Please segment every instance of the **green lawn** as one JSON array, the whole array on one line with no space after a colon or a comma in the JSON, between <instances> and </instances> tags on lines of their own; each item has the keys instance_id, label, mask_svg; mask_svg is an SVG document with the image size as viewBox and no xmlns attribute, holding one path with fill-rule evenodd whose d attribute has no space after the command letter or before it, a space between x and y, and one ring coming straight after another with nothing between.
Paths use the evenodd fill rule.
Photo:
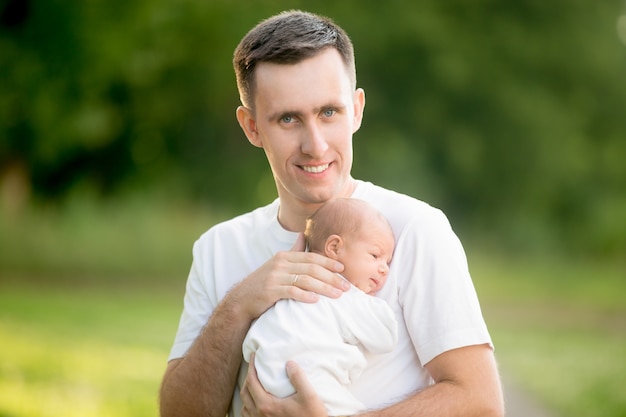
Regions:
<instances>
[{"instance_id":1,"label":"green lawn","mask_svg":"<svg viewBox=\"0 0 626 417\"><path fill-rule=\"evenodd\" d=\"M504 262L505 257L485 259L475 257L482 260L476 263L473 276L481 296L484 313L491 330L501 368L516 380L543 403L563 417L626 417L626 271L622 266L591 262L557 260L553 259L514 261Z\"/></svg>"},{"instance_id":2,"label":"green lawn","mask_svg":"<svg viewBox=\"0 0 626 417\"><path fill-rule=\"evenodd\" d=\"M0 288L0 361L0 417L102 416L131 417L156 416L158 387L180 313L182 290L166 291L147 287L142 289L80 288L49 288L29 285Z\"/></svg>"},{"instance_id":3,"label":"green lawn","mask_svg":"<svg viewBox=\"0 0 626 417\"><path fill-rule=\"evenodd\" d=\"M180 314L192 242L211 222L202 210L134 206L103 207L88 204L58 212L35 212L11 219L2 215L0 222L0 417L157 416L157 390ZM468 251L472 272L496 346L500 367L563 417L626 417L626 270L623 264L499 255L472 247Z\"/></svg>"}]
</instances>

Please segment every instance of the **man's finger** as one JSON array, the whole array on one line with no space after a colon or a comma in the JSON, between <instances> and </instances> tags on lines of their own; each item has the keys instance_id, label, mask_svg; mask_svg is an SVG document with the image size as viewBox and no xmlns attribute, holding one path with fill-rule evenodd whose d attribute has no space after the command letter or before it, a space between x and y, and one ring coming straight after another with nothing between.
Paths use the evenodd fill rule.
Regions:
<instances>
[{"instance_id":1,"label":"man's finger","mask_svg":"<svg viewBox=\"0 0 626 417\"><path fill-rule=\"evenodd\" d=\"M286 371L289 379L292 384L297 392L308 397L311 393L315 393L314 389L308 380L302 368L294 361L288 361L286 364Z\"/></svg>"},{"instance_id":2,"label":"man's finger","mask_svg":"<svg viewBox=\"0 0 626 417\"><path fill-rule=\"evenodd\" d=\"M297 392L292 397L299 405L300 409L304 409L307 410L307 415L314 416L327 416L327 412L324 404L318 396L314 388L309 381L303 369L294 361L288 361L286 365L286 371L289 379ZM290 415L302 415L299 413L297 414L293 413Z\"/></svg>"},{"instance_id":3,"label":"man's finger","mask_svg":"<svg viewBox=\"0 0 626 417\"><path fill-rule=\"evenodd\" d=\"M261 402L265 400L269 395L265 390L261 384L259 380L256 372L255 361L255 354L252 354L250 358L250 363L248 369L248 373L246 379L245 385L250 398L252 404L249 405L251 409L256 409L257 405Z\"/></svg>"}]
</instances>

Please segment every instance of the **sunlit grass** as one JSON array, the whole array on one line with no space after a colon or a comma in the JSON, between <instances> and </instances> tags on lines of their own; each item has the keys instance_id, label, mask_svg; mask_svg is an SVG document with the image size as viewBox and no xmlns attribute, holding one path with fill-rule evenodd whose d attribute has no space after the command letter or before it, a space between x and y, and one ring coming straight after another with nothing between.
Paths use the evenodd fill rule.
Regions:
<instances>
[{"instance_id":1,"label":"sunlit grass","mask_svg":"<svg viewBox=\"0 0 626 417\"><path fill-rule=\"evenodd\" d=\"M94 416L158 416L157 401L158 385L164 368L180 310L180 291L162 292L149 289L126 291L105 288L56 290L26 286L2 288L0 298L0 354L3 359L0 363L0 416L48 417L75 416L87 417Z\"/></svg>"},{"instance_id":2,"label":"sunlit grass","mask_svg":"<svg viewBox=\"0 0 626 417\"><path fill-rule=\"evenodd\" d=\"M561 329L557 327L550 329L522 329L512 324L508 330L498 326L494 331L494 336L500 352L499 356L503 366L533 394L553 410L558 410L560 415L571 417L622 417L626 415L626 396L624 392L626 385L626 361L625 357L626 335L622 327L621 333L616 329L613 333L599 331L581 326L575 329Z\"/></svg>"},{"instance_id":3,"label":"sunlit grass","mask_svg":"<svg viewBox=\"0 0 626 417\"><path fill-rule=\"evenodd\" d=\"M498 359L503 370L520 382L528 391L559 415L570 417L626 417L626 350L626 274L621 263L598 263L590 261L549 259L517 259L505 256L485 258L476 255L474 265L474 279L480 293L484 312L494 339Z\"/></svg>"},{"instance_id":4,"label":"sunlit grass","mask_svg":"<svg viewBox=\"0 0 626 417\"><path fill-rule=\"evenodd\" d=\"M88 335L81 339L54 339L35 334L31 331L27 334L14 326L1 324L0 335L3 341L0 351L4 359L1 366L0 393L0 407L5 415L41 417L46 416L157 416L156 401L157 384L165 363L163 351L145 346L141 347L121 346L110 343L90 341Z\"/></svg>"},{"instance_id":5,"label":"sunlit grass","mask_svg":"<svg viewBox=\"0 0 626 417\"><path fill-rule=\"evenodd\" d=\"M136 200L103 205L92 201L75 202L60 210L30 210L16 217L0 216L0 402L0 417L97 416L157 416L157 391L180 314L185 280L191 260L191 243L217 219L204 209L167 204L157 205ZM626 385L626 271L623 263L596 262L547 256L543 258L507 254L472 246L468 250L470 267L496 347L497 358L502 368L542 402L566 417L626 417L626 397L622 388Z\"/></svg>"}]
</instances>

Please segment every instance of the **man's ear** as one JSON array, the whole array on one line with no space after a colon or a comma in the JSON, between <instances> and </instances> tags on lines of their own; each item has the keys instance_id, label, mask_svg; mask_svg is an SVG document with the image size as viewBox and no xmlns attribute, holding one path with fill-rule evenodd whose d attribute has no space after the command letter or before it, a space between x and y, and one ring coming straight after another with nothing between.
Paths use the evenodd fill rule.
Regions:
<instances>
[{"instance_id":1,"label":"man's ear","mask_svg":"<svg viewBox=\"0 0 626 417\"><path fill-rule=\"evenodd\" d=\"M333 234L328 237L325 243L324 248L324 252L326 256L332 259L337 260L339 256L339 252L340 252L343 245L343 239L339 235Z\"/></svg>"},{"instance_id":2,"label":"man's ear","mask_svg":"<svg viewBox=\"0 0 626 417\"><path fill-rule=\"evenodd\" d=\"M261 148L263 147L262 141L261 141L258 133L256 121L253 114L251 110L243 106L239 106L236 111L236 116L240 126L241 127L250 143L255 146Z\"/></svg>"},{"instance_id":3,"label":"man's ear","mask_svg":"<svg viewBox=\"0 0 626 417\"><path fill-rule=\"evenodd\" d=\"M361 126L364 112L365 102L365 91L361 88L357 88L354 94L353 100L354 112L353 129L352 133L358 131Z\"/></svg>"}]
</instances>

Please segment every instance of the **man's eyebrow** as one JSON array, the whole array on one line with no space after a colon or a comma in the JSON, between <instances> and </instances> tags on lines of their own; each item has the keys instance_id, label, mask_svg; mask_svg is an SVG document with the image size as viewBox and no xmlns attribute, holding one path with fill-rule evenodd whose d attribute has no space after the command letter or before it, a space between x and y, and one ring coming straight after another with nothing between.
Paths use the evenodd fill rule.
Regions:
<instances>
[{"instance_id":1,"label":"man's eyebrow","mask_svg":"<svg viewBox=\"0 0 626 417\"><path fill-rule=\"evenodd\" d=\"M345 103L341 102L330 102L322 106L318 109L316 109L316 112L318 112L329 109L335 109L339 110L343 109L347 107Z\"/></svg>"}]
</instances>

